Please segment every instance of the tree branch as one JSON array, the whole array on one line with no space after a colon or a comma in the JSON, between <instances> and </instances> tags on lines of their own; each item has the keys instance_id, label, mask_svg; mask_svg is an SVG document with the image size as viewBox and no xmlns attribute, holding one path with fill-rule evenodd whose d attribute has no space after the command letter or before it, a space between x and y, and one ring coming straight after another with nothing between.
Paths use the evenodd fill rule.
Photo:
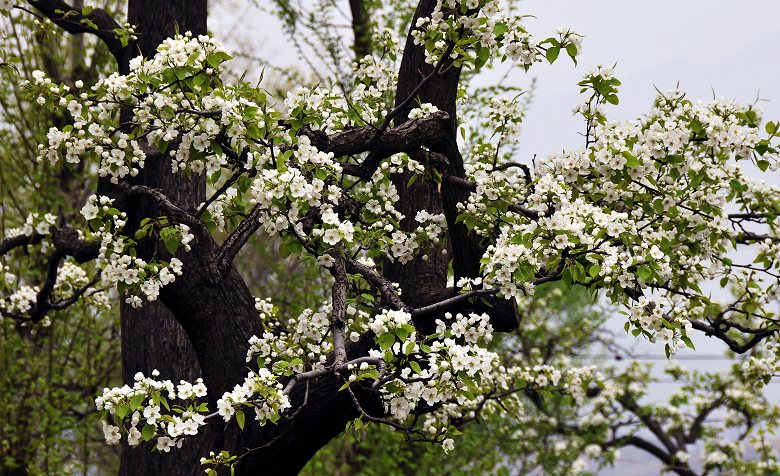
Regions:
<instances>
[{"instance_id":1,"label":"tree branch","mask_svg":"<svg viewBox=\"0 0 780 476\"><path fill-rule=\"evenodd\" d=\"M88 33L96 35L105 43L109 51L121 66L126 60L126 55L134 46L133 42L124 47L114 31L121 27L112 16L102 9L98 8L93 9L88 16L82 15L81 11L73 8L62 0L28 0L28 3L39 11L46 17L69 33L76 34ZM88 20L98 28L82 22L82 20Z\"/></svg>"},{"instance_id":2,"label":"tree branch","mask_svg":"<svg viewBox=\"0 0 780 476\"><path fill-rule=\"evenodd\" d=\"M334 350L334 365L339 366L346 362L347 356L345 345L346 311L347 305L346 301L347 297L347 276L345 266L344 259L338 256L330 269L335 281L332 290L332 330Z\"/></svg>"},{"instance_id":3,"label":"tree branch","mask_svg":"<svg viewBox=\"0 0 780 476\"><path fill-rule=\"evenodd\" d=\"M217 265L220 272L223 273L229 268L238 253L260 226L259 218L263 210L259 204L254 206L247 216L242 219L242 220L229 236L225 239L216 256L217 260Z\"/></svg>"},{"instance_id":4,"label":"tree branch","mask_svg":"<svg viewBox=\"0 0 780 476\"><path fill-rule=\"evenodd\" d=\"M347 257L345 260L345 265L347 272L354 274L359 274L365 278L374 288L378 290L384 299L397 310L410 311L409 306L400 299L392 282L382 276L374 269L368 266L362 264L353 259Z\"/></svg>"},{"instance_id":5,"label":"tree branch","mask_svg":"<svg viewBox=\"0 0 780 476\"><path fill-rule=\"evenodd\" d=\"M488 289L481 289L475 290L446 299L433 304L428 305L417 308L411 310L411 314L416 317L423 316L430 313L438 313L446 311L455 305L474 297L490 295L496 294L499 290L495 288Z\"/></svg>"},{"instance_id":6,"label":"tree branch","mask_svg":"<svg viewBox=\"0 0 780 476\"><path fill-rule=\"evenodd\" d=\"M357 59L371 54L371 34L365 2L364 0L350 0L349 3L352 16L352 27L354 38L353 48Z\"/></svg>"},{"instance_id":7,"label":"tree branch","mask_svg":"<svg viewBox=\"0 0 780 476\"><path fill-rule=\"evenodd\" d=\"M444 183L446 183L471 191L472 193L477 191L477 184L463 178L451 175L445 175L442 179ZM521 205L517 205L509 203L507 208L511 211L522 215L532 220L536 220L540 217L537 211L529 209Z\"/></svg>"},{"instance_id":8,"label":"tree branch","mask_svg":"<svg viewBox=\"0 0 780 476\"><path fill-rule=\"evenodd\" d=\"M201 237L211 236L203 222L195 216L190 214L173 203L161 190L142 185L129 185L125 183L120 183L117 187L121 190L131 195L141 196L145 196L153 200L161 210L168 214L173 220L179 223L187 225Z\"/></svg>"},{"instance_id":9,"label":"tree branch","mask_svg":"<svg viewBox=\"0 0 780 476\"><path fill-rule=\"evenodd\" d=\"M749 340L741 344L727 334L727 332L716 327L699 320L691 320L692 327L703 332L708 336L713 336L718 338L727 344L732 351L738 354L743 354L751 349L765 338L777 332L779 329L767 329L762 331L756 332L754 336Z\"/></svg>"},{"instance_id":10,"label":"tree branch","mask_svg":"<svg viewBox=\"0 0 780 476\"><path fill-rule=\"evenodd\" d=\"M669 454L674 454L678 449L663 429L660 423L654 419L647 409L641 408L631 396L626 394L618 398L618 402L624 406L628 410L638 417L645 425L661 442L667 450Z\"/></svg>"},{"instance_id":11,"label":"tree branch","mask_svg":"<svg viewBox=\"0 0 780 476\"><path fill-rule=\"evenodd\" d=\"M450 115L442 111L438 111L428 116L412 121L407 121L396 127L381 131L371 125L330 134L308 130L302 132L318 150L332 153L337 157L349 156L371 151L371 157L359 166L343 165L344 173L363 178L370 178L381 160L397 153L413 151L423 147L436 151L444 151L450 140L452 125Z\"/></svg>"},{"instance_id":12,"label":"tree branch","mask_svg":"<svg viewBox=\"0 0 780 476\"><path fill-rule=\"evenodd\" d=\"M77 230L67 227L61 228L52 228L51 235L51 242L58 251L62 252L64 256L72 256L77 262L82 263L93 260L97 257L99 251L100 243L96 242L90 242L79 239ZM17 248L41 243L46 236L34 232L33 235L19 235L7 238L0 242L0 257Z\"/></svg>"}]
</instances>

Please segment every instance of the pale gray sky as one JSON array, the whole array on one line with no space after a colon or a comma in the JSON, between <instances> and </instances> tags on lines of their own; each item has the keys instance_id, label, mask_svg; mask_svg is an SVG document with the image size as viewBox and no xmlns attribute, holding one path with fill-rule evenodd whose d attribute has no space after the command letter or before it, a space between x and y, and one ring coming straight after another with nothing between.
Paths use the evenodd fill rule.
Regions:
<instances>
[{"instance_id":1,"label":"pale gray sky","mask_svg":"<svg viewBox=\"0 0 780 476\"><path fill-rule=\"evenodd\" d=\"M571 108L580 101L577 83L582 75L597 64L617 64L615 74L622 82L619 106L610 108L615 118L628 119L647 111L655 94L654 85L663 91L672 88L679 82L691 99L711 100L713 88L717 96L752 102L761 91L761 97L772 101L761 104L767 118L780 118L780 26L780 3L776 0L749 0L737 2L728 0L659 0L647 1L625 0L527 0L520 4L524 10L538 17L527 22L532 32L541 35L558 26L570 27L585 36L583 53L576 68L562 61L552 66L537 66L528 73L538 77L538 92L524 125L522 140L530 153L537 153L541 156L581 144L581 124L571 115Z\"/></svg>"},{"instance_id":2,"label":"pale gray sky","mask_svg":"<svg viewBox=\"0 0 780 476\"><path fill-rule=\"evenodd\" d=\"M513 84L526 87L534 76L538 80L535 98L528 112L520 140L522 160L529 160L535 154L541 157L569 148L582 147L582 122L572 115L571 109L582 101L577 83L586 72L598 64L616 65L615 74L623 83L620 89L620 105L607 108L611 118L630 119L647 112L656 93L654 87L663 91L679 85L691 100L710 100L714 95L752 103L760 93L765 119L778 121L780 113L780 0L644 0L525 0L519 3L520 12L537 17L528 19L526 25L539 39L546 38L556 26L568 27L586 36L577 67L562 56L555 65L537 64L528 74L517 68L510 77ZM223 0L212 12L211 25L217 37L235 48L250 51L278 65L298 65L305 69L295 51L286 40L276 20L265 14L249 0ZM619 465L605 474L657 475L661 466L637 450L626 450ZM702 337L695 339L698 351L683 351L682 355L704 356L723 353L722 343ZM726 361L713 359L682 362L701 370L718 370ZM662 399L676 389L676 385L658 384L650 393ZM641 353L663 356L663 347L640 341ZM488 83L503 75L504 68L484 75L481 81ZM779 399L780 385L770 385L768 390ZM622 333L622 319L616 319L613 328Z\"/></svg>"}]
</instances>

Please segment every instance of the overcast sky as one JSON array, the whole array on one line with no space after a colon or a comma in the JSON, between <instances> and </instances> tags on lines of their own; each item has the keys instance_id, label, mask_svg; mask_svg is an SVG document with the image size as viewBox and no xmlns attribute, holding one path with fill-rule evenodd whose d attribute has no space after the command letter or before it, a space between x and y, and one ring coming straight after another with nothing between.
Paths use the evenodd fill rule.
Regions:
<instances>
[{"instance_id":1,"label":"overcast sky","mask_svg":"<svg viewBox=\"0 0 780 476\"><path fill-rule=\"evenodd\" d=\"M555 65L537 64L528 74L517 68L511 77L512 84L527 86L533 76L538 80L535 98L528 112L520 139L522 159L528 160L535 154L541 157L569 148L582 147L582 122L572 115L571 109L582 101L577 83L586 72L598 64L616 65L615 74L623 83L620 89L620 105L607 108L608 116L617 119L631 119L648 111L655 95L655 87L663 91L679 86L693 100L710 100L714 95L751 103L760 95L765 119L777 121L780 115L780 0L644 0L526 0L519 3L521 13L535 15L525 25L541 40L557 27L568 27L586 36L577 68L563 55ZM218 38L243 49L248 48L275 64L287 65L301 64L295 52L285 40L275 20L264 14L248 0L224 0L232 5L212 10L211 26ZM639 452L627 450L617 468L604 474L658 475L660 466ZM724 348L720 343L701 336L696 339L698 350L681 353L702 357L720 354ZM702 370L715 370L725 365L726 361L711 359L684 362ZM657 397L665 397L676 386L661 383L652 390ZM657 356L663 355L663 347L645 343L640 346L643 352ZM500 70L485 75L484 82L494 81L504 73ZM770 391L780 390L780 385L769 385ZM612 327L621 329L622 320Z\"/></svg>"},{"instance_id":2,"label":"overcast sky","mask_svg":"<svg viewBox=\"0 0 780 476\"><path fill-rule=\"evenodd\" d=\"M558 26L569 27L585 35L583 53L576 68L564 61L548 67L536 67L529 73L538 77L538 92L527 118L522 138L529 151L543 155L581 144L582 140L576 133L582 129L570 110L580 100L576 83L582 75L597 64L617 64L615 74L622 82L619 106L610 108L615 118L628 119L647 111L655 94L654 86L662 90L673 89L678 82L692 100L710 100L714 89L716 96L751 102L759 95L771 101L762 103L767 118L780 118L780 37L778 27L780 4L777 0L675 0L632 1L620 0L526 0L520 4L539 19L528 19L530 30L540 35Z\"/></svg>"}]
</instances>

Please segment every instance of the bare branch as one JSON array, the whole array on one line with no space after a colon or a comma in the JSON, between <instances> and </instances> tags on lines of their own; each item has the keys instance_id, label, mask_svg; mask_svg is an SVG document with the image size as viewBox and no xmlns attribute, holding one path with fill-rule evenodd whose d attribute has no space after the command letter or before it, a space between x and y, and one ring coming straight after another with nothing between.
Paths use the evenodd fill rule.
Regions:
<instances>
[{"instance_id":1,"label":"bare branch","mask_svg":"<svg viewBox=\"0 0 780 476\"><path fill-rule=\"evenodd\" d=\"M393 283L382 276L374 269L368 266L362 264L351 258L345 258L346 269L348 273L359 274L365 278L373 287L379 291L385 301L386 301L397 310L410 311L409 306L401 300L396 291Z\"/></svg>"},{"instance_id":2,"label":"bare branch","mask_svg":"<svg viewBox=\"0 0 780 476\"><path fill-rule=\"evenodd\" d=\"M259 218L261 213L263 212L263 208L258 204L253 207L251 211L247 215L224 241L217 253L217 264L220 272L225 272L230 266L238 253L260 226Z\"/></svg>"},{"instance_id":3,"label":"bare branch","mask_svg":"<svg viewBox=\"0 0 780 476\"><path fill-rule=\"evenodd\" d=\"M422 316L430 313L443 312L449 309L454 305L475 297L496 294L499 290L496 288L492 288L488 289L481 289L475 290L449 298L439 302L411 310L412 317Z\"/></svg>"}]
</instances>

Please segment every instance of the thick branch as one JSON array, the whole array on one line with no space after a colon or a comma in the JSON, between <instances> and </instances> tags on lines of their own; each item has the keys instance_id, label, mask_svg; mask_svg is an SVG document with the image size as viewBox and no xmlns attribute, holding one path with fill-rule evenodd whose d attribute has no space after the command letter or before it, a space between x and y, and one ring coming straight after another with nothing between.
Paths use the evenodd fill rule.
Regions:
<instances>
[{"instance_id":1,"label":"thick branch","mask_svg":"<svg viewBox=\"0 0 780 476\"><path fill-rule=\"evenodd\" d=\"M194 216L174 204L161 190L142 185L129 185L121 182L117 187L130 195L143 196L151 198L161 210L168 214L173 220L179 223L185 224L192 228L201 235L210 235L203 222Z\"/></svg>"},{"instance_id":2,"label":"thick branch","mask_svg":"<svg viewBox=\"0 0 780 476\"><path fill-rule=\"evenodd\" d=\"M10 251L16 248L40 243L43 237L43 236L36 233L30 236L22 234L6 238L0 242L0 256L4 255Z\"/></svg>"},{"instance_id":3,"label":"thick branch","mask_svg":"<svg viewBox=\"0 0 780 476\"><path fill-rule=\"evenodd\" d=\"M368 266L362 264L351 258L345 258L346 271L353 274L359 274L365 278L374 288L378 290L384 299L397 310L409 311L409 306L400 299L392 282L382 276L374 269Z\"/></svg>"},{"instance_id":4,"label":"thick branch","mask_svg":"<svg viewBox=\"0 0 780 476\"><path fill-rule=\"evenodd\" d=\"M69 227L53 228L51 240L56 250L60 251L65 256L72 256L77 262L82 263L95 259L98 255L100 244L97 242L91 242L80 240L77 231ZM4 255L14 249L25 246L38 244L42 242L45 236L35 233L31 236L25 235L19 235L7 238L0 242L0 256Z\"/></svg>"},{"instance_id":5,"label":"thick branch","mask_svg":"<svg viewBox=\"0 0 780 476\"><path fill-rule=\"evenodd\" d=\"M446 112L438 111L426 117L412 121L408 121L396 127L379 132L377 128L370 126L366 126L335 133L328 135L324 133L307 130L303 132L320 151L333 153L337 157L354 155L366 152L372 152L371 160L359 166L344 166L345 173L364 178L369 178L373 173L381 160L392 155L403 152L410 152L423 147L436 151L443 151L448 145L453 127L450 116Z\"/></svg>"},{"instance_id":6,"label":"thick branch","mask_svg":"<svg viewBox=\"0 0 780 476\"><path fill-rule=\"evenodd\" d=\"M47 314L50 309L50 299L54 289L57 279L58 271L60 263L64 255L60 250L55 250L47 265L46 278L36 297L36 301L29 313L29 319L33 322L39 322Z\"/></svg>"},{"instance_id":7,"label":"thick branch","mask_svg":"<svg viewBox=\"0 0 780 476\"><path fill-rule=\"evenodd\" d=\"M477 184L463 178L451 175L446 175L442 178L443 182L475 193L477 189ZM508 210L522 215L532 220L537 220L539 217L539 213L533 210L527 208L521 205L517 205L509 203L508 206Z\"/></svg>"},{"instance_id":8,"label":"thick branch","mask_svg":"<svg viewBox=\"0 0 780 476\"><path fill-rule=\"evenodd\" d=\"M254 206L247 216L243 218L239 224L225 240L217 253L217 258L218 268L221 273L229 269L235 257L242 248L260 226L259 218L263 210L259 204Z\"/></svg>"},{"instance_id":9,"label":"thick branch","mask_svg":"<svg viewBox=\"0 0 780 476\"><path fill-rule=\"evenodd\" d=\"M702 426L707 417L715 410L723 404L723 397L719 397L701 410L694 420L689 430L684 438L685 442L690 444L695 443L701 435Z\"/></svg>"},{"instance_id":10,"label":"thick branch","mask_svg":"<svg viewBox=\"0 0 780 476\"><path fill-rule=\"evenodd\" d=\"M661 442L667 450L669 454L674 454L678 449L666 433L659 422L654 419L647 409L641 408L633 398L628 395L624 395L617 400L628 410L638 417L645 425Z\"/></svg>"},{"instance_id":11,"label":"thick branch","mask_svg":"<svg viewBox=\"0 0 780 476\"><path fill-rule=\"evenodd\" d=\"M670 454L665 451L654 444L636 435L632 435L625 437L616 439L608 443L607 446L622 446L631 445L643 450L659 459L662 462L671 470L682 476L696 476L696 473L685 465L675 464Z\"/></svg>"},{"instance_id":12,"label":"thick branch","mask_svg":"<svg viewBox=\"0 0 780 476\"><path fill-rule=\"evenodd\" d=\"M354 38L354 43L353 48L357 58L363 57L371 54L371 32L369 27L368 16L364 0L349 0L352 17L352 27Z\"/></svg>"},{"instance_id":13,"label":"thick branch","mask_svg":"<svg viewBox=\"0 0 780 476\"><path fill-rule=\"evenodd\" d=\"M62 0L28 0L28 3L34 7L50 20L68 32L74 34L90 33L95 35L103 41L112 55L120 65L125 61L125 57L128 51L132 50L133 44L123 46L114 30L122 27L105 10L98 8L93 9L90 14L85 16L78 10L73 8ZM95 26L81 22L86 19Z\"/></svg>"}]
</instances>

